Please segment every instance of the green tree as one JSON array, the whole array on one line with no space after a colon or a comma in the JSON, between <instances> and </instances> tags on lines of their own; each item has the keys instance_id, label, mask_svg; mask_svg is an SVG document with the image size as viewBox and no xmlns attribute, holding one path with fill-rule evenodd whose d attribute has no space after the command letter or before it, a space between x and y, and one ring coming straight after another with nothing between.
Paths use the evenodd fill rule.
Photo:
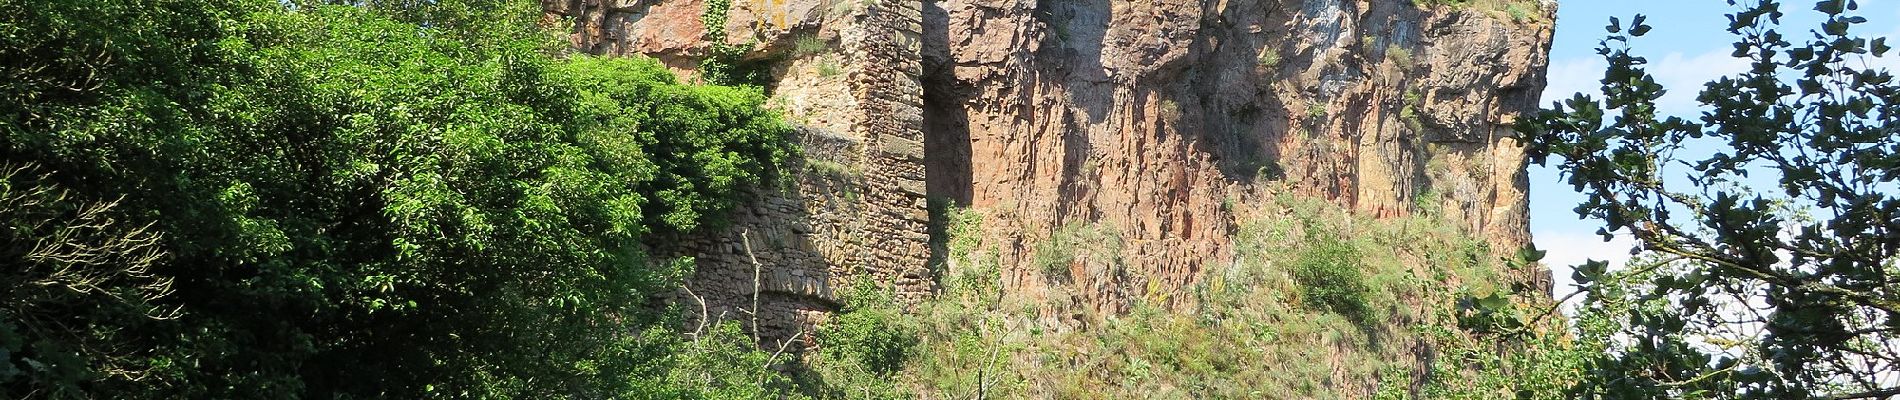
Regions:
<instances>
[{"instance_id":1,"label":"green tree","mask_svg":"<svg viewBox=\"0 0 1900 400\"><path fill-rule=\"evenodd\" d=\"M1587 199L1576 210L1582 216L1604 221L1602 236L1625 232L1660 259L1633 265L1633 271L1612 271L1599 261L1577 267L1574 275L1585 295L1583 314L1621 315L1609 328L1623 334L1595 336L1610 350L1590 361L1591 374L1575 389L1579 395L1595 398L1713 397L1724 398L1877 398L1900 393L1900 268L1900 198L1894 198L1900 173L1900 138L1891 122L1900 119L1900 90L1887 70L1867 67L1865 60L1891 51L1884 38L1865 38L1853 30L1867 19L1854 14L1855 0L1824 0L1813 6L1826 20L1807 33L1785 36L1780 32L1783 12L1777 1L1744 2L1727 29L1736 36L1733 56L1751 60L1749 71L1707 83L1700 92L1701 115L1696 120L1660 115L1655 103L1665 91L1644 69L1647 59L1630 53L1628 44L1651 29L1639 15L1627 26L1612 18L1599 52L1608 62L1599 99L1580 94L1522 122L1534 162L1552 162ZM1622 281L1632 276L1648 280L1634 285Z\"/></svg>"},{"instance_id":2,"label":"green tree","mask_svg":"<svg viewBox=\"0 0 1900 400\"><path fill-rule=\"evenodd\" d=\"M642 250L662 237L712 224L751 187L773 183L777 166L791 153L788 127L763 108L758 89L683 85L655 61L563 55L558 34L533 25L537 5L528 1L319 2L136 0L0 1L0 108L0 165L37 165L31 177L10 175L0 198L32 206L0 211L6 229L1 276L20 279L0 286L0 397L227 398L510 398L638 396L685 397L701 392L660 378L694 365L674 356L681 343L653 338L675 324L650 303L685 273L684 264L652 259ZM68 238L60 243L124 249L97 267L104 291L57 292L21 283L57 278L29 244ZM113 218L97 230L45 228L46 224L86 227L87 218ZM100 292L138 301L113 306Z\"/></svg>"}]
</instances>

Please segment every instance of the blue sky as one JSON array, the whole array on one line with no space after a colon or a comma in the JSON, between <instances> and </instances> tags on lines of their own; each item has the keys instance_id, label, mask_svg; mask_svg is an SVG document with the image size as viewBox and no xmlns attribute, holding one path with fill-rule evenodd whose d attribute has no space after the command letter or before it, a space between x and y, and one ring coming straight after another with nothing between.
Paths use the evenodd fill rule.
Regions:
<instances>
[{"instance_id":1,"label":"blue sky","mask_svg":"<svg viewBox=\"0 0 1900 400\"><path fill-rule=\"evenodd\" d=\"M1699 113L1694 97L1705 81L1747 69L1746 61L1729 57L1733 37L1726 32L1726 15L1737 9L1723 0L1560 0L1549 75L1549 86L1543 96L1543 106L1578 92L1595 95L1605 65L1595 52L1610 17L1618 17L1627 25L1633 15L1644 14L1654 29L1633 44L1633 53L1650 59L1649 70L1669 92L1658 104L1662 112L1691 118ZM1553 168L1531 166L1530 207L1533 237L1539 248L1550 252L1544 262L1557 269L1557 294L1562 295L1569 280L1567 266L1581 263L1587 258L1620 263L1629 257L1630 242L1623 238L1606 244L1595 233L1601 222L1579 219L1572 210L1582 200ZM1854 29L1861 34L1900 38L1900 0L1859 0L1859 13L1870 20ZM1787 13L1780 31L1794 41L1806 38L1805 33L1822 17L1813 10L1814 0L1783 1L1782 10ZM1899 65L1892 54L1876 64Z\"/></svg>"}]
</instances>

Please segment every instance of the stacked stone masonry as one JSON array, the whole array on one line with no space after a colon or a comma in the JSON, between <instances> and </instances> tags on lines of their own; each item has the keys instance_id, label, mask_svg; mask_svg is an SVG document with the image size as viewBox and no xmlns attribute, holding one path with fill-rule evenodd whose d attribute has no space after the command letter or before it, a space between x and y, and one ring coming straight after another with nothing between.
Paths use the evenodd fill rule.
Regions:
<instances>
[{"instance_id":1,"label":"stacked stone masonry","mask_svg":"<svg viewBox=\"0 0 1900 400\"><path fill-rule=\"evenodd\" d=\"M839 292L868 278L908 302L930 294L928 215L923 158L920 37L921 3L900 1L832 2L769 0L735 0L727 14L727 44L753 46L757 57L783 57L795 41L820 41L825 50L800 49L802 60L780 61L773 98L800 125L795 138L804 153L788 167L792 184L753 193L754 200L735 209L724 229L677 240L662 251L695 258L696 272L675 301L692 311L703 303L707 318L752 324L769 343L800 336L840 306ZM700 0L550 0L543 3L550 20L571 19L577 28L572 39L579 50L598 54L651 56L687 76L709 47L700 17L706 7ZM788 66L820 61L839 71L828 77L787 73Z\"/></svg>"}]
</instances>

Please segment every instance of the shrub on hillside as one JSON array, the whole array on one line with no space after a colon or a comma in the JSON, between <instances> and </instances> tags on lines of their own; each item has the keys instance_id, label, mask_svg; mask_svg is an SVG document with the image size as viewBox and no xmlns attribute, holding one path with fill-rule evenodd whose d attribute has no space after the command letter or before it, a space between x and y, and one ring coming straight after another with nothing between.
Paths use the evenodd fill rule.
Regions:
<instances>
[{"instance_id":1,"label":"shrub on hillside","mask_svg":"<svg viewBox=\"0 0 1900 400\"><path fill-rule=\"evenodd\" d=\"M823 326L818 334L819 350L809 376L819 381L813 388L823 391L820 398L891 399L911 398L894 378L912 356L918 343L919 334L887 291L868 281L854 286L843 294L844 307Z\"/></svg>"},{"instance_id":2,"label":"shrub on hillside","mask_svg":"<svg viewBox=\"0 0 1900 400\"><path fill-rule=\"evenodd\" d=\"M1301 253L1292 266L1291 272L1295 282L1298 286L1303 304L1316 310L1330 311L1362 323L1370 318L1370 311L1366 299L1369 289L1366 284L1359 253L1352 243L1335 238L1322 238Z\"/></svg>"}]
</instances>

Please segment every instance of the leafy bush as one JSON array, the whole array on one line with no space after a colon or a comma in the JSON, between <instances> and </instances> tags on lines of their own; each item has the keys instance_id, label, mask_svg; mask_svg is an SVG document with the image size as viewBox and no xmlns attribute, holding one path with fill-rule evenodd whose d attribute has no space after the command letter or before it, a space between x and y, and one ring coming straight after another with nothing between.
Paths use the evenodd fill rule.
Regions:
<instances>
[{"instance_id":1,"label":"leafy bush","mask_svg":"<svg viewBox=\"0 0 1900 400\"><path fill-rule=\"evenodd\" d=\"M1366 297L1369 290L1366 284L1359 253L1352 243L1329 237L1325 237L1318 240L1300 254L1291 267L1291 275L1299 287L1303 304L1314 309L1334 312L1360 322L1367 322L1370 318Z\"/></svg>"},{"instance_id":2,"label":"leafy bush","mask_svg":"<svg viewBox=\"0 0 1900 400\"><path fill-rule=\"evenodd\" d=\"M1071 268L1076 259L1075 238L1070 235L1059 234L1038 244L1035 248L1031 261L1037 271L1041 272L1046 279L1057 280L1068 279L1071 273Z\"/></svg>"},{"instance_id":3,"label":"leafy bush","mask_svg":"<svg viewBox=\"0 0 1900 400\"><path fill-rule=\"evenodd\" d=\"M844 360L862 367L873 376L887 378L902 367L916 341L915 334L901 322L902 311L889 294L866 281L848 291L844 299L845 305L820 332L823 357L833 360Z\"/></svg>"},{"instance_id":4,"label":"leafy bush","mask_svg":"<svg viewBox=\"0 0 1900 400\"><path fill-rule=\"evenodd\" d=\"M1891 69L1872 65L1894 49L1883 36L1869 34L1863 25L1883 15L1862 15L1856 0L1812 1L1811 26L1786 27L1782 1L1735 1L1726 31L1734 36L1732 58L1756 60L1752 68L1688 87L1663 87L1637 43L1653 28L1642 14L1627 21L1611 17L1596 52L1607 62L1600 89L1576 94L1518 122L1530 160L1560 170L1583 199L1574 210L1578 216L1600 222L1599 235L1607 242L1616 234L1634 238L1633 248L1663 259L1633 259L1619 272L1603 262L1589 261L1572 269L1586 324L1598 313L1606 334L1582 337L1608 350L1594 355L1573 396L1589 398L1888 398L1899 395L1900 282L1894 279L1900 243L1900 141L1892 123L1900 114L1900 98ZM1659 109L1657 99L1670 90L1699 89L1699 107L1675 117Z\"/></svg>"},{"instance_id":5,"label":"leafy bush","mask_svg":"<svg viewBox=\"0 0 1900 400\"><path fill-rule=\"evenodd\" d=\"M801 398L801 389L797 383L774 367L789 361L789 355L763 352L738 322L728 321L712 325L698 336L683 340L681 334L667 329L652 329L647 332L646 339L650 343L664 343L654 347L665 350L651 354L661 361L666 372L663 378L655 379L634 375L634 379L650 379L628 386L621 398L735 399L751 399L755 400Z\"/></svg>"},{"instance_id":6,"label":"leafy bush","mask_svg":"<svg viewBox=\"0 0 1900 400\"><path fill-rule=\"evenodd\" d=\"M819 330L819 353L812 363L812 377L819 381L815 387L823 398L878 399L914 398L895 380L896 376L915 353L919 336L890 295L871 282L862 282L844 293L844 307Z\"/></svg>"},{"instance_id":7,"label":"leafy bush","mask_svg":"<svg viewBox=\"0 0 1900 400\"><path fill-rule=\"evenodd\" d=\"M729 16L732 0L710 0L705 2L700 21L706 29L703 38L710 43L707 55L700 61L696 73L706 82L718 85L739 85L762 86L767 76L765 69L770 66L764 60L746 60L746 56L753 44L735 45L726 42L727 33L726 26Z\"/></svg>"}]
</instances>

